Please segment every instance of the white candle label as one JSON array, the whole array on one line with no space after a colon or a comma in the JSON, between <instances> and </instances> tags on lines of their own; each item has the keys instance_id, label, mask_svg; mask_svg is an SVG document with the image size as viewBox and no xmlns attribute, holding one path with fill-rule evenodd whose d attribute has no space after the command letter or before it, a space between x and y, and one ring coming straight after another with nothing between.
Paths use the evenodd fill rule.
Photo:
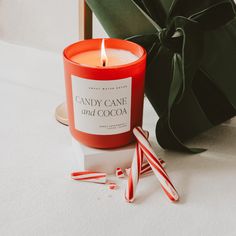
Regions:
<instances>
[{"instance_id":1,"label":"white candle label","mask_svg":"<svg viewBox=\"0 0 236 236\"><path fill-rule=\"evenodd\" d=\"M132 81L132 77L115 80L94 80L81 78L76 76L72 75L72 86L74 114L74 124L76 129L83 132L91 134L100 135L107 135L118 134L130 131L131 109L131 101Z\"/></svg>"}]
</instances>

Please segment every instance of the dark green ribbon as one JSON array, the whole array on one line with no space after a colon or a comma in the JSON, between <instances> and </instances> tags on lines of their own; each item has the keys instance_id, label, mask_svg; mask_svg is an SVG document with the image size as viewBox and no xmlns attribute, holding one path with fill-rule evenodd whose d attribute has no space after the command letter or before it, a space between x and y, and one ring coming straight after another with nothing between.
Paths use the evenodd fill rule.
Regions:
<instances>
[{"instance_id":1,"label":"dark green ribbon","mask_svg":"<svg viewBox=\"0 0 236 236\"><path fill-rule=\"evenodd\" d=\"M176 135L172 128L171 114L177 105L181 102L184 95L191 88L192 82L196 72L199 68L204 49L204 33L209 30L213 30L225 25L236 16L233 4L230 0L226 1L221 1L189 17L181 16L174 16L169 18L166 28L161 29L157 28L157 34L134 36L128 39L141 44L148 50L148 67L152 64L153 60L158 60L160 64L162 59L161 54L164 51L172 51L171 73L169 92L167 105L167 109L161 114L156 127L156 133L157 139L162 147L165 148L184 151L192 153L198 153L206 150L205 149L197 148L192 148L186 147ZM166 135L162 135L164 131Z\"/></svg>"}]
</instances>

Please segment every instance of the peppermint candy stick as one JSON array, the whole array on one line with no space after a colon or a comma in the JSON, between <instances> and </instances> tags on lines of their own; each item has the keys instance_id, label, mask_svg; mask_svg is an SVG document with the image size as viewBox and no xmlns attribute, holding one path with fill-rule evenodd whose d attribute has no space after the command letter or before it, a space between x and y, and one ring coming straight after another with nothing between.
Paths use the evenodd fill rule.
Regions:
<instances>
[{"instance_id":1,"label":"peppermint candy stick","mask_svg":"<svg viewBox=\"0 0 236 236\"><path fill-rule=\"evenodd\" d=\"M146 163L142 163L144 164L142 165L140 174L141 176L144 175L148 174L153 172L151 167L147 161ZM166 162L160 158L159 159L159 160L163 167L167 166L166 165ZM127 176L129 176L130 170L130 168L126 168L125 171Z\"/></svg>"},{"instance_id":2,"label":"peppermint candy stick","mask_svg":"<svg viewBox=\"0 0 236 236\"><path fill-rule=\"evenodd\" d=\"M140 176L141 175L148 174L152 172L152 169L149 163L150 162L147 162L142 165ZM160 158L159 159L159 160L162 166L165 167L166 165L165 161ZM145 154L144 156L146 157Z\"/></svg>"},{"instance_id":3,"label":"peppermint candy stick","mask_svg":"<svg viewBox=\"0 0 236 236\"><path fill-rule=\"evenodd\" d=\"M145 162L142 166L141 170L141 174L145 173L152 170L148 162L146 164ZM140 128L140 131L143 135L149 144L151 146L150 142L148 140L149 136L149 132ZM167 166L166 165L165 161L160 158L158 158L163 167Z\"/></svg>"},{"instance_id":4,"label":"peppermint candy stick","mask_svg":"<svg viewBox=\"0 0 236 236\"><path fill-rule=\"evenodd\" d=\"M109 185L108 186L110 190L114 190L118 188L117 184L112 182L107 184Z\"/></svg>"},{"instance_id":5,"label":"peppermint candy stick","mask_svg":"<svg viewBox=\"0 0 236 236\"><path fill-rule=\"evenodd\" d=\"M106 182L106 173L93 172L89 171L82 171L80 172L74 172L71 174L71 178L75 180L90 182L96 183L100 183L105 184Z\"/></svg>"},{"instance_id":6,"label":"peppermint candy stick","mask_svg":"<svg viewBox=\"0 0 236 236\"><path fill-rule=\"evenodd\" d=\"M125 193L125 198L127 202L133 202L137 184L138 184L143 159L143 155L140 148L139 147L138 142L135 147L135 150L131 167L128 179L127 186Z\"/></svg>"},{"instance_id":7,"label":"peppermint candy stick","mask_svg":"<svg viewBox=\"0 0 236 236\"><path fill-rule=\"evenodd\" d=\"M142 145L142 144L138 138L135 134L135 130L140 134L144 141L145 144L146 142L146 146L144 145L143 145L144 147L148 147L150 148L146 150L150 150L152 154L155 158L156 159L157 159L159 164L161 164L160 167L161 165L161 170L163 171L166 176L168 176L166 172L162 166L160 159L158 158L153 150L151 145L148 139L147 140L146 131L144 131L141 127L138 127L134 128L133 132L137 140L140 147L142 147ZM145 157L145 151L144 153L145 158L146 156L147 162L148 160L146 155ZM151 163L149 162L148 162L149 164ZM143 147L142 150L143 152Z\"/></svg>"},{"instance_id":8,"label":"peppermint candy stick","mask_svg":"<svg viewBox=\"0 0 236 236\"><path fill-rule=\"evenodd\" d=\"M124 178L124 174L121 168L116 168L116 177L120 178Z\"/></svg>"},{"instance_id":9,"label":"peppermint candy stick","mask_svg":"<svg viewBox=\"0 0 236 236\"><path fill-rule=\"evenodd\" d=\"M152 169L148 162L144 164L143 163L141 170L140 175L143 175L148 174L152 172Z\"/></svg>"},{"instance_id":10,"label":"peppermint candy stick","mask_svg":"<svg viewBox=\"0 0 236 236\"><path fill-rule=\"evenodd\" d=\"M135 128L134 128L133 132L138 142L138 144L143 152L152 169L154 173L158 179L164 191L171 201L177 201L179 198L178 194L175 188L171 182L169 177L166 172L152 148L148 140L146 139L144 131L139 127Z\"/></svg>"}]
</instances>

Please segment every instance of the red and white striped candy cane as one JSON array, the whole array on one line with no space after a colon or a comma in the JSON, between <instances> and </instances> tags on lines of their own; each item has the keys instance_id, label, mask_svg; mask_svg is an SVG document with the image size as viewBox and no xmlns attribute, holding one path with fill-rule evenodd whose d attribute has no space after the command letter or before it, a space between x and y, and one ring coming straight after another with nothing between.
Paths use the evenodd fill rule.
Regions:
<instances>
[{"instance_id":1,"label":"red and white striped candy cane","mask_svg":"<svg viewBox=\"0 0 236 236\"><path fill-rule=\"evenodd\" d=\"M147 174L152 171L152 169L148 162L146 164L145 162L142 166L140 175L141 173L141 175L143 174ZM149 132L145 130L141 129L141 131L144 136L149 143L148 139L149 137ZM165 167L166 164L165 161L159 158L158 158L163 167ZM145 153L144 156L145 158Z\"/></svg>"},{"instance_id":2,"label":"red and white striped candy cane","mask_svg":"<svg viewBox=\"0 0 236 236\"><path fill-rule=\"evenodd\" d=\"M146 138L144 131L139 127L135 128L134 128L133 132L138 142L138 144L143 152L152 169L154 173L158 179L164 191L171 201L177 201L179 198L178 194L175 188L171 182L169 177L159 160L152 148L150 143L149 142Z\"/></svg>"},{"instance_id":3,"label":"red and white striped candy cane","mask_svg":"<svg viewBox=\"0 0 236 236\"><path fill-rule=\"evenodd\" d=\"M149 173L153 172L151 167L149 163L150 162L147 162L142 165L142 166L140 175L149 174ZM159 159L159 160L162 166L165 167L166 165L165 161L160 158Z\"/></svg>"},{"instance_id":4,"label":"red and white striped candy cane","mask_svg":"<svg viewBox=\"0 0 236 236\"><path fill-rule=\"evenodd\" d=\"M140 176L145 175L151 173L153 173L152 169L149 164L148 162L147 162L143 164L141 168L140 175ZM125 170L128 177L130 173L130 169L132 168L126 168Z\"/></svg>"},{"instance_id":5,"label":"red and white striped candy cane","mask_svg":"<svg viewBox=\"0 0 236 236\"><path fill-rule=\"evenodd\" d=\"M140 149L138 143L137 143L135 147L135 149L132 164L129 172L129 176L125 193L125 198L127 202L133 202L137 185L139 180L140 174L143 158L143 154Z\"/></svg>"},{"instance_id":6,"label":"red and white striped candy cane","mask_svg":"<svg viewBox=\"0 0 236 236\"><path fill-rule=\"evenodd\" d=\"M121 168L116 168L116 177L120 178L124 178L124 173Z\"/></svg>"},{"instance_id":7,"label":"red and white striped candy cane","mask_svg":"<svg viewBox=\"0 0 236 236\"><path fill-rule=\"evenodd\" d=\"M152 172L153 172L151 167L148 162L147 162L143 164L141 170L140 175L143 175L148 174Z\"/></svg>"},{"instance_id":8,"label":"red and white striped candy cane","mask_svg":"<svg viewBox=\"0 0 236 236\"><path fill-rule=\"evenodd\" d=\"M114 190L118 188L117 184L112 182L107 184L109 185L108 186L110 190Z\"/></svg>"},{"instance_id":9,"label":"red and white striped candy cane","mask_svg":"<svg viewBox=\"0 0 236 236\"><path fill-rule=\"evenodd\" d=\"M79 172L74 172L71 174L71 178L75 180L77 180L89 182L100 183L105 184L106 182L106 173L93 172L89 171L81 171Z\"/></svg>"},{"instance_id":10,"label":"red and white striped candy cane","mask_svg":"<svg viewBox=\"0 0 236 236\"><path fill-rule=\"evenodd\" d=\"M142 164L140 175L142 176L143 175L150 174L148 173L153 173L152 169L148 162L146 162ZM166 166L166 162L160 158L159 159L159 160L163 167L164 167ZM130 168L126 168L125 171L127 176L129 176L130 170Z\"/></svg>"}]
</instances>

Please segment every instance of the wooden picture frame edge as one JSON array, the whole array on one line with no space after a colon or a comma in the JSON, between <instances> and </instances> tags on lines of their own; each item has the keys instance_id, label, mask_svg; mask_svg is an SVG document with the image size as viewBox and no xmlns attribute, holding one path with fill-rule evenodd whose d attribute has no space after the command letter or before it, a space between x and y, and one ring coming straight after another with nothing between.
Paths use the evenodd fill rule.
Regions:
<instances>
[{"instance_id":1,"label":"wooden picture frame edge","mask_svg":"<svg viewBox=\"0 0 236 236\"><path fill-rule=\"evenodd\" d=\"M86 2L86 0L78 0L78 20L79 36L79 40L89 39L92 38L93 30L93 20L92 11L89 7ZM55 116L56 120L62 124L67 125L68 125L68 119L67 114L66 103L62 103L56 108L55 112Z\"/></svg>"},{"instance_id":2,"label":"wooden picture frame edge","mask_svg":"<svg viewBox=\"0 0 236 236\"><path fill-rule=\"evenodd\" d=\"M79 8L79 12L78 10L79 16L79 39L81 40L85 39L89 39L92 38L93 30L93 21L92 10L91 10L86 2L86 0L78 0L79 2L78 4Z\"/></svg>"}]
</instances>

